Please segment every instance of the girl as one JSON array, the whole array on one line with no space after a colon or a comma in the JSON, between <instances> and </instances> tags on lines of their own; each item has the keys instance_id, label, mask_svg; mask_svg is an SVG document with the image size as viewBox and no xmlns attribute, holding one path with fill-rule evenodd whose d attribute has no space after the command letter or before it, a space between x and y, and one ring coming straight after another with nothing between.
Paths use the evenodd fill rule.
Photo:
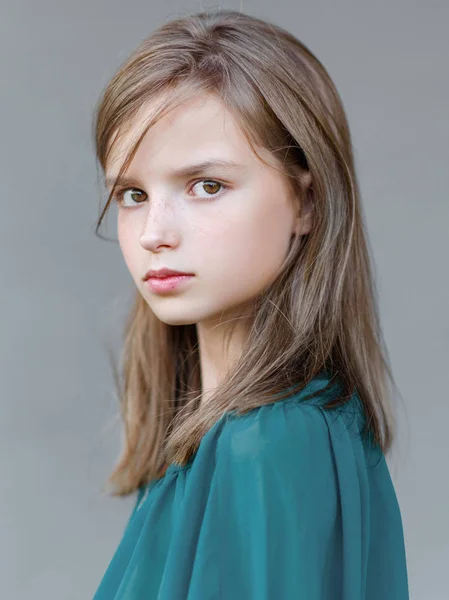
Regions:
<instances>
[{"instance_id":1,"label":"girl","mask_svg":"<svg viewBox=\"0 0 449 600\"><path fill-rule=\"evenodd\" d=\"M138 492L136 502L119 545L95 595L96 600L405 600L409 596L401 514L384 455L392 445L394 431L389 386L393 380L382 338L348 124L338 92L321 63L306 46L282 28L239 12L221 10L180 17L159 27L121 67L104 92L96 113L95 130L97 154L110 194L95 231L112 201L117 203L119 244L138 291L128 319L122 359L123 387L120 392L125 434L124 450L108 481L115 486L114 497Z\"/></svg>"}]
</instances>

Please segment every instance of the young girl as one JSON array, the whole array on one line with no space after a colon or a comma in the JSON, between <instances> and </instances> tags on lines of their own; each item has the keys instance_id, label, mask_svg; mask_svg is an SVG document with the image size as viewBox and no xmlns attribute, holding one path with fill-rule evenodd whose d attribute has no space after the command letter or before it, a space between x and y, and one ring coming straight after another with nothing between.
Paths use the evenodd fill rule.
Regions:
<instances>
[{"instance_id":1,"label":"young girl","mask_svg":"<svg viewBox=\"0 0 449 600\"><path fill-rule=\"evenodd\" d=\"M320 61L296 38L281 28L239 12L221 10L186 16L164 24L144 41L113 77L96 111L96 150L110 194L96 231L111 201L117 203L119 244L138 291L127 324L122 360L123 386L120 392L125 434L124 450L108 481L115 485L114 497L138 492L136 502L119 545L95 595L95 600L401 600L409 598L401 513L384 455L393 443L392 376L382 338L348 124L338 92Z\"/></svg>"}]
</instances>

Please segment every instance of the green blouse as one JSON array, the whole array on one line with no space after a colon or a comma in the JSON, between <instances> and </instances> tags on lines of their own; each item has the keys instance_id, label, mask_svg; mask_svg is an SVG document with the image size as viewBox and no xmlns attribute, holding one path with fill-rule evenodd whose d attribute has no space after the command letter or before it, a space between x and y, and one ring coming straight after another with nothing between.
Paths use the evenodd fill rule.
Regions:
<instances>
[{"instance_id":1,"label":"green blouse","mask_svg":"<svg viewBox=\"0 0 449 600\"><path fill-rule=\"evenodd\" d=\"M355 393L343 407L326 410L321 406L336 394L335 384L320 393L330 379L320 374L299 393L252 410L241 417L231 411L224 414L204 436L197 451L185 467L170 464L164 475L139 489L135 505L118 546L94 596L95 600L409 600L405 547L400 509L384 455L372 436L360 435L365 416L359 396Z\"/></svg>"}]
</instances>

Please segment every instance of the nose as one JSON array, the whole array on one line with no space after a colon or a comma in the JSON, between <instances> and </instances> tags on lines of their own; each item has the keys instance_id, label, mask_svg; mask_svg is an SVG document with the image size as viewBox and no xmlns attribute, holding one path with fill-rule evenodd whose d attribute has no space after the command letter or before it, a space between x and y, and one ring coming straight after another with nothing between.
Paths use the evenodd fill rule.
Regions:
<instances>
[{"instance_id":1,"label":"nose","mask_svg":"<svg viewBox=\"0 0 449 600\"><path fill-rule=\"evenodd\" d=\"M172 202L166 200L166 195L159 195L154 202L149 202L148 209L144 222L140 240L142 247L148 250L155 251L161 246L173 246L177 244L179 235L175 226L173 206Z\"/></svg>"}]
</instances>

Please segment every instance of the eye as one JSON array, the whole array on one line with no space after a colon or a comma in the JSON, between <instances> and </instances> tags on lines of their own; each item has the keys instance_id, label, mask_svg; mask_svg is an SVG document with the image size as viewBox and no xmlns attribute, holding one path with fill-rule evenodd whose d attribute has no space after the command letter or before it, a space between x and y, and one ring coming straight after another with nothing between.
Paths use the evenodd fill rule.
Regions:
<instances>
[{"instance_id":1,"label":"eye","mask_svg":"<svg viewBox=\"0 0 449 600\"><path fill-rule=\"evenodd\" d=\"M117 187L116 191L113 197L113 199L120 207L127 208L141 204L145 201L147 196L146 193L138 188L133 188ZM192 189L196 187L198 184L202 184L202 188L206 195L198 196L201 198L207 200L211 200L218 195L221 189L225 189L227 186L218 181L214 180L202 179L204 180L198 180L192 185Z\"/></svg>"},{"instance_id":2,"label":"eye","mask_svg":"<svg viewBox=\"0 0 449 600\"><path fill-rule=\"evenodd\" d=\"M120 206L126 206L125 201L125 193L130 192L128 198L133 202L139 204L143 202L142 195L145 196L147 195L142 191L137 188L117 188L117 189L113 198ZM137 200L140 196L141 200Z\"/></svg>"},{"instance_id":3,"label":"eye","mask_svg":"<svg viewBox=\"0 0 449 600\"><path fill-rule=\"evenodd\" d=\"M199 188L206 192L206 196L200 196L201 198L208 199L212 199L217 196L220 189L216 188L225 188L225 185L217 181L213 180L204 179L196 182L192 187L192 189L196 187L199 183L203 185Z\"/></svg>"}]
</instances>

